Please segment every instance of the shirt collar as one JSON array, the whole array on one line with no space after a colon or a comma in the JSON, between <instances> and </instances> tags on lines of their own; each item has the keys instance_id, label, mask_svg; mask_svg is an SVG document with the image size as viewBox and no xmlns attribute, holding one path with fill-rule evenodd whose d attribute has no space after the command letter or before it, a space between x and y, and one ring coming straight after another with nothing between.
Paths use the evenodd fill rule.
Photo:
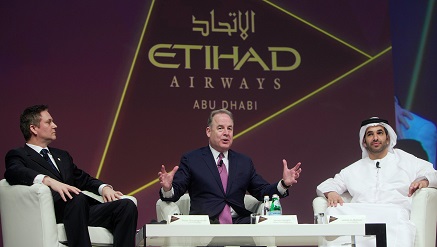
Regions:
<instances>
[{"instance_id":1,"label":"shirt collar","mask_svg":"<svg viewBox=\"0 0 437 247\"><path fill-rule=\"evenodd\" d=\"M42 149L46 149L49 150L49 154L50 152L51 151L47 148L49 147L43 148L42 147L32 144L27 143L25 144L34 150L38 153L40 153Z\"/></svg>"},{"instance_id":2,"label":"shirt collar","mask_svg":"<svg viewBox=\"0 0 437 247\"><path fill-rule=\"evenodd\" d=\"M209 145L211 151L215 160L217 160L220 153L221 152L219 152L213 148ZM228 158L228 151L224 151L226 152L223 152L225 160L226 159Z\"/></svg>"}]
</instances>

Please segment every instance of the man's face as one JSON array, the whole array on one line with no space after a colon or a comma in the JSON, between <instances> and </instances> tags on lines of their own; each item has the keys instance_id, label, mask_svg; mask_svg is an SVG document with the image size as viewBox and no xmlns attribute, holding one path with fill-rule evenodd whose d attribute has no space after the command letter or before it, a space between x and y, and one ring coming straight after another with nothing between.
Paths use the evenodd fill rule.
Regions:
<instances>
[{"instance_id":1,"label":"man's face","mask_svg":"<svg viewBox=\"0 0 437 247\"><path fill-rule=\"evenodd\" d=\"M36 139L41 143L48 144L52 141L56 139L56 129L57 127L48 111L43 111L40 113L41 117L39 124L39 126L34 125L30 125L31 132L35 135Z\"/></svg>"},{"instance_id":2,"label":"man's face","mask_svg":"<svg viewBox=\"0 0 437 247\"><path fill-rule=\"evenodd\" d=\"M209 138L209 142L212 148L220 152L224 152L230 149L233 139L233 121L228 115L223 113L219 113L214 116L212 121L211 126L206 128L206 133Z\"/></svg>"},{"instance_id":3,"label":"man's face","mask_svg":"<svg viewBox=\"0 0 437 247\"><path fill-rule=\"evenodd\" d=\"M364 147L368 150L370 156L372 154L376 155L387 151L390 143L390 140L382 126L375 126L371 127L368 127L365 133L364 138Z\"/></svg>"}]
</instances>

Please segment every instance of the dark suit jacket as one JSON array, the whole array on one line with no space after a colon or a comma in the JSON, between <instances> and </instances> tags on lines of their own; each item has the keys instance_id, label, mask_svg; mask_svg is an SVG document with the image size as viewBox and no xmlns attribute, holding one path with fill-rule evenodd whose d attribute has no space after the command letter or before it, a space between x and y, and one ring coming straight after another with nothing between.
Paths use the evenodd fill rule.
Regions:
<instances>
[{"instance_id":1,"label":"dark suit jacket","mask_svg":"<svg viewBox=\"0 0 437 247\"><path fill-rule=\"evenodd\" d=\"M5 161L6 165L5 178L12 185L20 184L23 185L32 185L35 177L39 174L47 175L59 181L76 187L82 190L87 190L98 194L98 188L103 182L90 176L90 175L77 167L73 162L73 160L69 153L63 150L49 147L49 149L60 171L60 175L54 171L50 164L38 153L28 146L26 145L23 147L11 150L6 154ZM52 191L55 202L60 199L59 193Z\"/></svg>"},{"instance_id":2,"label":"dark suit jacket","mask_svg":"<svg viewBox=\"0 0 437 247\"><path fill-rule=\"evenodd\" d=\"M191 201L190 214L207 215L212 219L216 219L224 207L226 203L232 207L239 216L244 217L252 213L245 209L244 202L244 195L248 192L262 202L264 194L271 196L275 194L281 195L277 189L277 183L270 184L257 174L252 161L249 157L231 150L228 151L229 169L228 185L225 193L215 161L209 146L192 151L182 156L178 169L173 180L174 197L164 199L160 190L160 196L163 201L177 201L187 191L189 192Z\"/></svg>"}]
</instances>

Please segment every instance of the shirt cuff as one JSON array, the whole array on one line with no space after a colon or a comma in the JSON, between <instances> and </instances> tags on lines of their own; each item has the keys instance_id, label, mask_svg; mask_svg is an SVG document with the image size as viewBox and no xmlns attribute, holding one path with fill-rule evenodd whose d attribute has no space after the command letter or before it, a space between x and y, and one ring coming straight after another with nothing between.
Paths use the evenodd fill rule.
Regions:
<instances>
[{"instance_id":1,"label":"shirt cuff","mask_svg":"<svg viewBox=\"0 0 437 247\"><path fill-rule=\"evenodd\" d=\"M281 184L281 181L279 181L277 185L277 189L281 195L284 195L286 193L287 189L284 189Z\"/></svg>"},{"instance_id":2,"label":"shirt cuff","mask_svg":"<svg viewBox=\"0 0 437 247\"><path fill-rule=\"evenodd\" d=\"M111 185L107 184L103 184L99 186L98 191L99 195L102 195L103 189L103 188L107 186L111 188L112 190L113 188Z\"/></svg>"},{"instance_id":3,"label":"shirt cuff","mask_svg":"<svg viewBox=\"0 0 437 247\"><path fill-rule=\"evenodd\" d=\"M170 190L166 192L162 189L164 188L161 188L161 191L164 198L172 198L174 195L174 191L172 186L171 190Z\"/></svg>"}]
</instances>

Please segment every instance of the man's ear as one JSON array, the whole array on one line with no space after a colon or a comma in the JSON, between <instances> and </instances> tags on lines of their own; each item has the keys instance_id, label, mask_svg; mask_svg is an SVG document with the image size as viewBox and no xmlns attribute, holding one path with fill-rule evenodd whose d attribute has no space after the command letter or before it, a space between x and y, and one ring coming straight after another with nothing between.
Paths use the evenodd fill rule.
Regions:
<instances>
[{"instance_id":1,"label":"man's ear","mask_svg":"<svg viewBox=\"0 0 437 247\"><path fill-rule=\"evenodd\" d=\"M206 133L207 137L210 137L211 131L210 127L208 127L210 126L206 127Z\"/></svg>"},{"instance_id":2,"label":"man's ear","mask_svg":"<svg viewBox=\"0 0 437 247\"><path fill-rule=\"evenodd\" d=\"M30 125L30 130L32 134L37 135L36 128L38 126L32 125Z\"/></svg>"}]
</instances>

